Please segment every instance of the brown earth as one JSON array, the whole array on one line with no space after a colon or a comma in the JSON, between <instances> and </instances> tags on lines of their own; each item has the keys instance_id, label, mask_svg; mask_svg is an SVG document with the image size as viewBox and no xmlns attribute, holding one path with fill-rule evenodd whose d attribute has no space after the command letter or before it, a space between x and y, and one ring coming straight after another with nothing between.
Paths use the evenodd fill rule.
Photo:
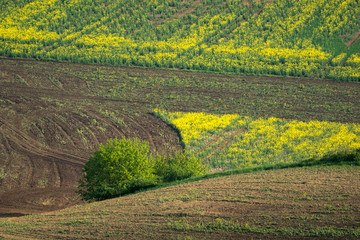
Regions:
<instances>
[{"instance_id":1,"label":"brown earth","mask_svg":"<svg viewBox=\"0 0 360 240\"><path fill-rule=\"evenodd\" d=\"M360 31L359 31L355 33L353 39L345 43L347 46L351 46L357 42L360 38Z\"/></svg>"},{"instance_id":2,"label":"brown earth","mask_svg":"<svg viewBox=\"0 0 360 240\"><path fill-rule=\"evenodd\" d=\"M10 218L0 222L0 238L13 239L358 239L360 223L360 168L352 166L332 166L328 167L309 167L266 171L234 175L202 180L168 187L80 206L75 206L58 211L18 218Z\"/></svg>"},{"instance_id":3,"label":"brown earth","mask_svg":"<svg viewBox=\"0 0 360 240\"><path fill-rule=\"evenodd\" d=\"M200 111L216 113L236 113L246 116L269 116L310 120L328 120L344 122L360 122L359 99L360 83L337 82L306 78L290 78L267 76L242 76L163 69L154 69L134 67L122 67L67 63L68 62L47 62L24 59L0 58L0 217L19 216L26 214L62 209L81 202L76 191L82 168L89 157L100 144L113 137L136 137L149 141L153 152L170 152L181 150L178 133L162 121L148 112L157 107L173 111ZM112 88L121 89L114 97L111 92Z\"/></svg>"},{"instance_id":4,"label":"brown earth","mask_svg":"<svg viewBox=\"0 0 360 240\"><path fill-rule=\"evenodd\" d=\"M112 100L96 96L83 79L62 72L54 73L50 63L44 63L45 69L38 69L39 65L33 67L25 66L35 61L9 59L6 63L2 62L0 68L0 172L6 175L0 179L0 217L17 216L25 214L61 209L82 202L76 192L83 165L100 143L105 143L107 139L117 137L136 137L149 141L153 152L170 152L181 149L178 136L173 130L162 121L133 104L122 101Z\"/></svg>"}]
</instances>

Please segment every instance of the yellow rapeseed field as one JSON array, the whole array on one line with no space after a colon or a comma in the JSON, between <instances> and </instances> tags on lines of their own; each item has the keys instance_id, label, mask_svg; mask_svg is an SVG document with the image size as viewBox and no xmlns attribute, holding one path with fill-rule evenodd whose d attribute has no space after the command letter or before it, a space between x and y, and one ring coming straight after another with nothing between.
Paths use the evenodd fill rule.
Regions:
<instances>
[{"instance_id":1,"label":"yellow rapeseed field","mask_svg":"<svg viewBox=\"0 0 360 240\"><path fill-rule=\"evenodd\" d=\"M31 57L42 59L69 60L74 62L97 63L120 65L137 65L151 67L172 67L199 70L263 75L268 74L291 76L329 77L336 80L358 81L360 77L360 69L359 56L355 54L359 48L357 42L348 48L345 43L354 39L360 26L360 21L357 17L360 13L360 6L357 0L318 0L238 1L199 1L191 9L188 1L148 1L70 0L66 1L48 0L40 0L30 1L20 0L15 4L7 4L0 13L0 55Z\"/></svg>"},{"instance_id":2,"label":"yellow rapeseed field","mask_svg":"<svg viewBox=\"0 0 360 240\"><path fill-rule=\"evenodd\" d=\"M254 119L249 117L245 117L234 114L220 115L201 113L166 112L159 110L154 111L161 115L164 119L177 127L180 132L187 149L193 153L206 158L212 167L220 167L226 169L245 167L253 167L281 163L291 163L309 159L319 159L327 154L334 153L345 150L360 149L360 124L344 124L335 122L317 121L312 121L306 122L295 120L290 120L271 117ZM239 133L226 141L226 132ZM216 139L219 144L216 144L212 139ZM211 153L211 158L208 158L209 153ZM214 144L209 144L212 140Z\"/></svg>"}]
</instances>

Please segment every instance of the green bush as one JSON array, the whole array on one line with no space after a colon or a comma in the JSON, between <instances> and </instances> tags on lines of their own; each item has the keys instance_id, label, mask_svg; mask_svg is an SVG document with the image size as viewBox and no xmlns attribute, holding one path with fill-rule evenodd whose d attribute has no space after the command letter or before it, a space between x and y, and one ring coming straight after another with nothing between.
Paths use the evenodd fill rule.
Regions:
<instances>
[{"instance_id":1,"label":"green bush","mask_svg":"<svg viewBox=\"0 0 360 240\"><path fill-rule=\"evenodd\" d=\"M157 183L157 178L154 172L154 166L155 162L150 153L150 148L148 143L137 139L123 139L110 139L105 145L101 144L85 165L83 169L83 177L80 181L80 188L79 192L85 200L100 200L109 198L120 195L122 191L126 191L129 186L133 187L134 183L141 179L147 179L146 184L152 185Z\"/></svg>"},{"instance_id":2,"label":"green bush","mask_svg":"<svg viewBox=\"0 0 360 240\"><path fill-rule=\"evenodd\" d=\"M156 169L156 173L163 178L163 181L168 182L185 179L203 174L205 174L205 170L200 159L193 156L189 156L185 153L178 152L172 156L170 154L167 158L163 157L158 158Z\"/></svg>"},{"instance_id":3,"label":"green bush","mask_svg":"<svg viewBox=\"0 0 360 240\"><path fill-rule=\"evenodd\" d=\"M148 177L141 176L137 176L129 180L123 182L126 187L119 193L121 194L117 194L117 196L120 195L133 192L151 187L153 187L161 183L162 182L160 177L156 175L151 175L153 176L146 176Z\"/></svg>"},{"instance_id":4,"label":"green bush","mask_svg":"<svg viewBox=\"0 0 360 240\"><path fill-rule=\"evenodd\" d=\"M119 196L123 194L132 192L149 187L158 185L162 182L168 182L187 178L200 175L205 173L201 160L194 157L189 157L184 153L176 153L172 156L159 155L157 158L153 158L150 152L149 143L136 139L123 139L110 139L105 145L101 144L85 165L83 169L83 177L80 181L79 189L79 193L84 200L101 200Z\"/></svg>"}]
</instances>

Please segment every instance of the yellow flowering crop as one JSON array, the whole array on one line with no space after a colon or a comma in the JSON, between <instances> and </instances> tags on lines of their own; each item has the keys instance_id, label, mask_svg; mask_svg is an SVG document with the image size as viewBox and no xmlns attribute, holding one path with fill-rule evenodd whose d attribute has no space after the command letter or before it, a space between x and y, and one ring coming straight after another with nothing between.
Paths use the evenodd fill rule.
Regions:
<instances>
[{"instance_id":1,"label":"yellow flowering crop","mask_svg":"<svg viewBox=\"0 0 360 240\"><path fill-rule=\"evenodd\" d=\"M190 113L177 112L173 113L168 113L168 120L178 128L181 130L181 134L183 138L184 143L188 144L194 141L205 138L212 134L215 134L230 125L234 120L240 117L237 115L214 115L202 113ZM159 110L155 110L155 112L165 114L165 112Z\"/></svg>"},{"instance_id":2,"label":"yellow flowering crop","mask_svg":"<svg viewBox=\"0 0 360 240\"><path fill-rule=\"evenodd\" d=\"M356 33L360 27L360 6L357 0L288 0L266 1L225 1L199 1L190 9L187 1L148 1L70 0L66 1L54 0L36 0L30 1L18 0L15 4L0 10L0 55L32 57L43 59L69 60L75 62L98 63L118 65L138 65L150 67L172 67L199 70L261 75L266 74L300 76L327 77L335 79L356 81L360 80L360 66L359 55L352 55L356 50L356 46L348 48L345 44L355 39Z\"/></svg>"},{"instance_id":3,"label":"yellow flowering crop","mask_svg":"<svg viewBox=\"0 0 360 240\"><path fill-rule=\"evenodd\" d=\"M291 163L313 158L318 159L329 153L335 153L342 150L356 149L360 148L360 124L343 124L334 122L316 121L302 122L304 121L280 119L272 117L266 118L252 119L248 117L242 117L236 114L230 115L219 115L200 113L183 113L179 112L171 113L158 110L154 110L161 116L179 129L187 148L195 154L207 160L212 167L220 167L226 169L245 167L253 167L281 163Z\"/></svg>"}]
</instances>

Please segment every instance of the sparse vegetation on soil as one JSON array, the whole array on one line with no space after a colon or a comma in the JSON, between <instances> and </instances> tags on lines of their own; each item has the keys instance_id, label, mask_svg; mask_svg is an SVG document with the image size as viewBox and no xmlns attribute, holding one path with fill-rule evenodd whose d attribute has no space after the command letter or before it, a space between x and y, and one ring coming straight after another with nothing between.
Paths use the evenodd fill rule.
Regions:
<instances>
[{"instance_id":1,"label":"sparse vegetation on soil","mask_svg":"<svg viewBox=\"0 0 360 240\"><path fill-rule=\"evenodd\" d=\"M1 167L0 217L12 217L61 209L78 204L75 208L69 208L62 211L5 220L0 223L0 236L7 238L16 234L20 238L79 238L91 233L94 238L143 238L151 230L160 230L149 237L189 239L242 237L269 238L288 236L302 238L307 235L328 237L335 236L357 237L359 225L357 204L358 167L319 167L299 169L287 169L227 177L223 179L249 178L263 174L265 178L257 185L252 182L237 184L229 181L218 187L212 186L220 179L202 180L205 184L212 184L205 198L194 205L197 193L191 193L187 184L124 197L106 202L82 205L79 197L76 193L82 167L100 143L105 143L107 139L117 137L135 137L148 141L153 152L171 153L182 149L179 133L149 112L157 107L171 111L185 111L229 114L236 113L255 118L270 116L307 121L312 120L336 121L346 123L360 123L359 103L360 89L358 83L343 83L304 78L286 78L225 75L171 70L128 67L121 68L108 66L45 62L21 59L0 58L0 111ZM293 191L287 190L283 197L275 187L292 189L295 185L300 187ZM196 212L194 217L178 204L181 203ZM284 174L283 180L270 184L275 175L281 178L280 172ZM258 188L259 197L254 197L250 192ZM175 204L171 206L161 208L156 208L165 203ZM282 211L285 203L291 205L290 209ZM224 193L230 186L236 186L235 190ZM120 205L107 208L111 201ZM298 181L291 181L301 172ZM284 198L274 202L277 195ZM337 213L340 208L344 215ZM158 203L151 202L154 197ZM272 192L272 198L266 196ZM248 204L238 206L232 204Z\"/></svg>"},{"instance_id":2,"label":"sparse vegetation on soil","mask_svg":"<svg viewBox=\"0 0 360 240\"><path fill-rule=\"evenodd\" d=\"M83 238L90 239L290 239L303 239L307 237L314 237L318 239L357 239L360 234L360 200L359 191L360 168L345 166L323 166L285 169L235 175L203 180L140 193L95 203L75 206L59 211L10 219L0 222L0 236L7 238L11 236L16 239L79 239Z\"/></svg>"}]
</instances>

